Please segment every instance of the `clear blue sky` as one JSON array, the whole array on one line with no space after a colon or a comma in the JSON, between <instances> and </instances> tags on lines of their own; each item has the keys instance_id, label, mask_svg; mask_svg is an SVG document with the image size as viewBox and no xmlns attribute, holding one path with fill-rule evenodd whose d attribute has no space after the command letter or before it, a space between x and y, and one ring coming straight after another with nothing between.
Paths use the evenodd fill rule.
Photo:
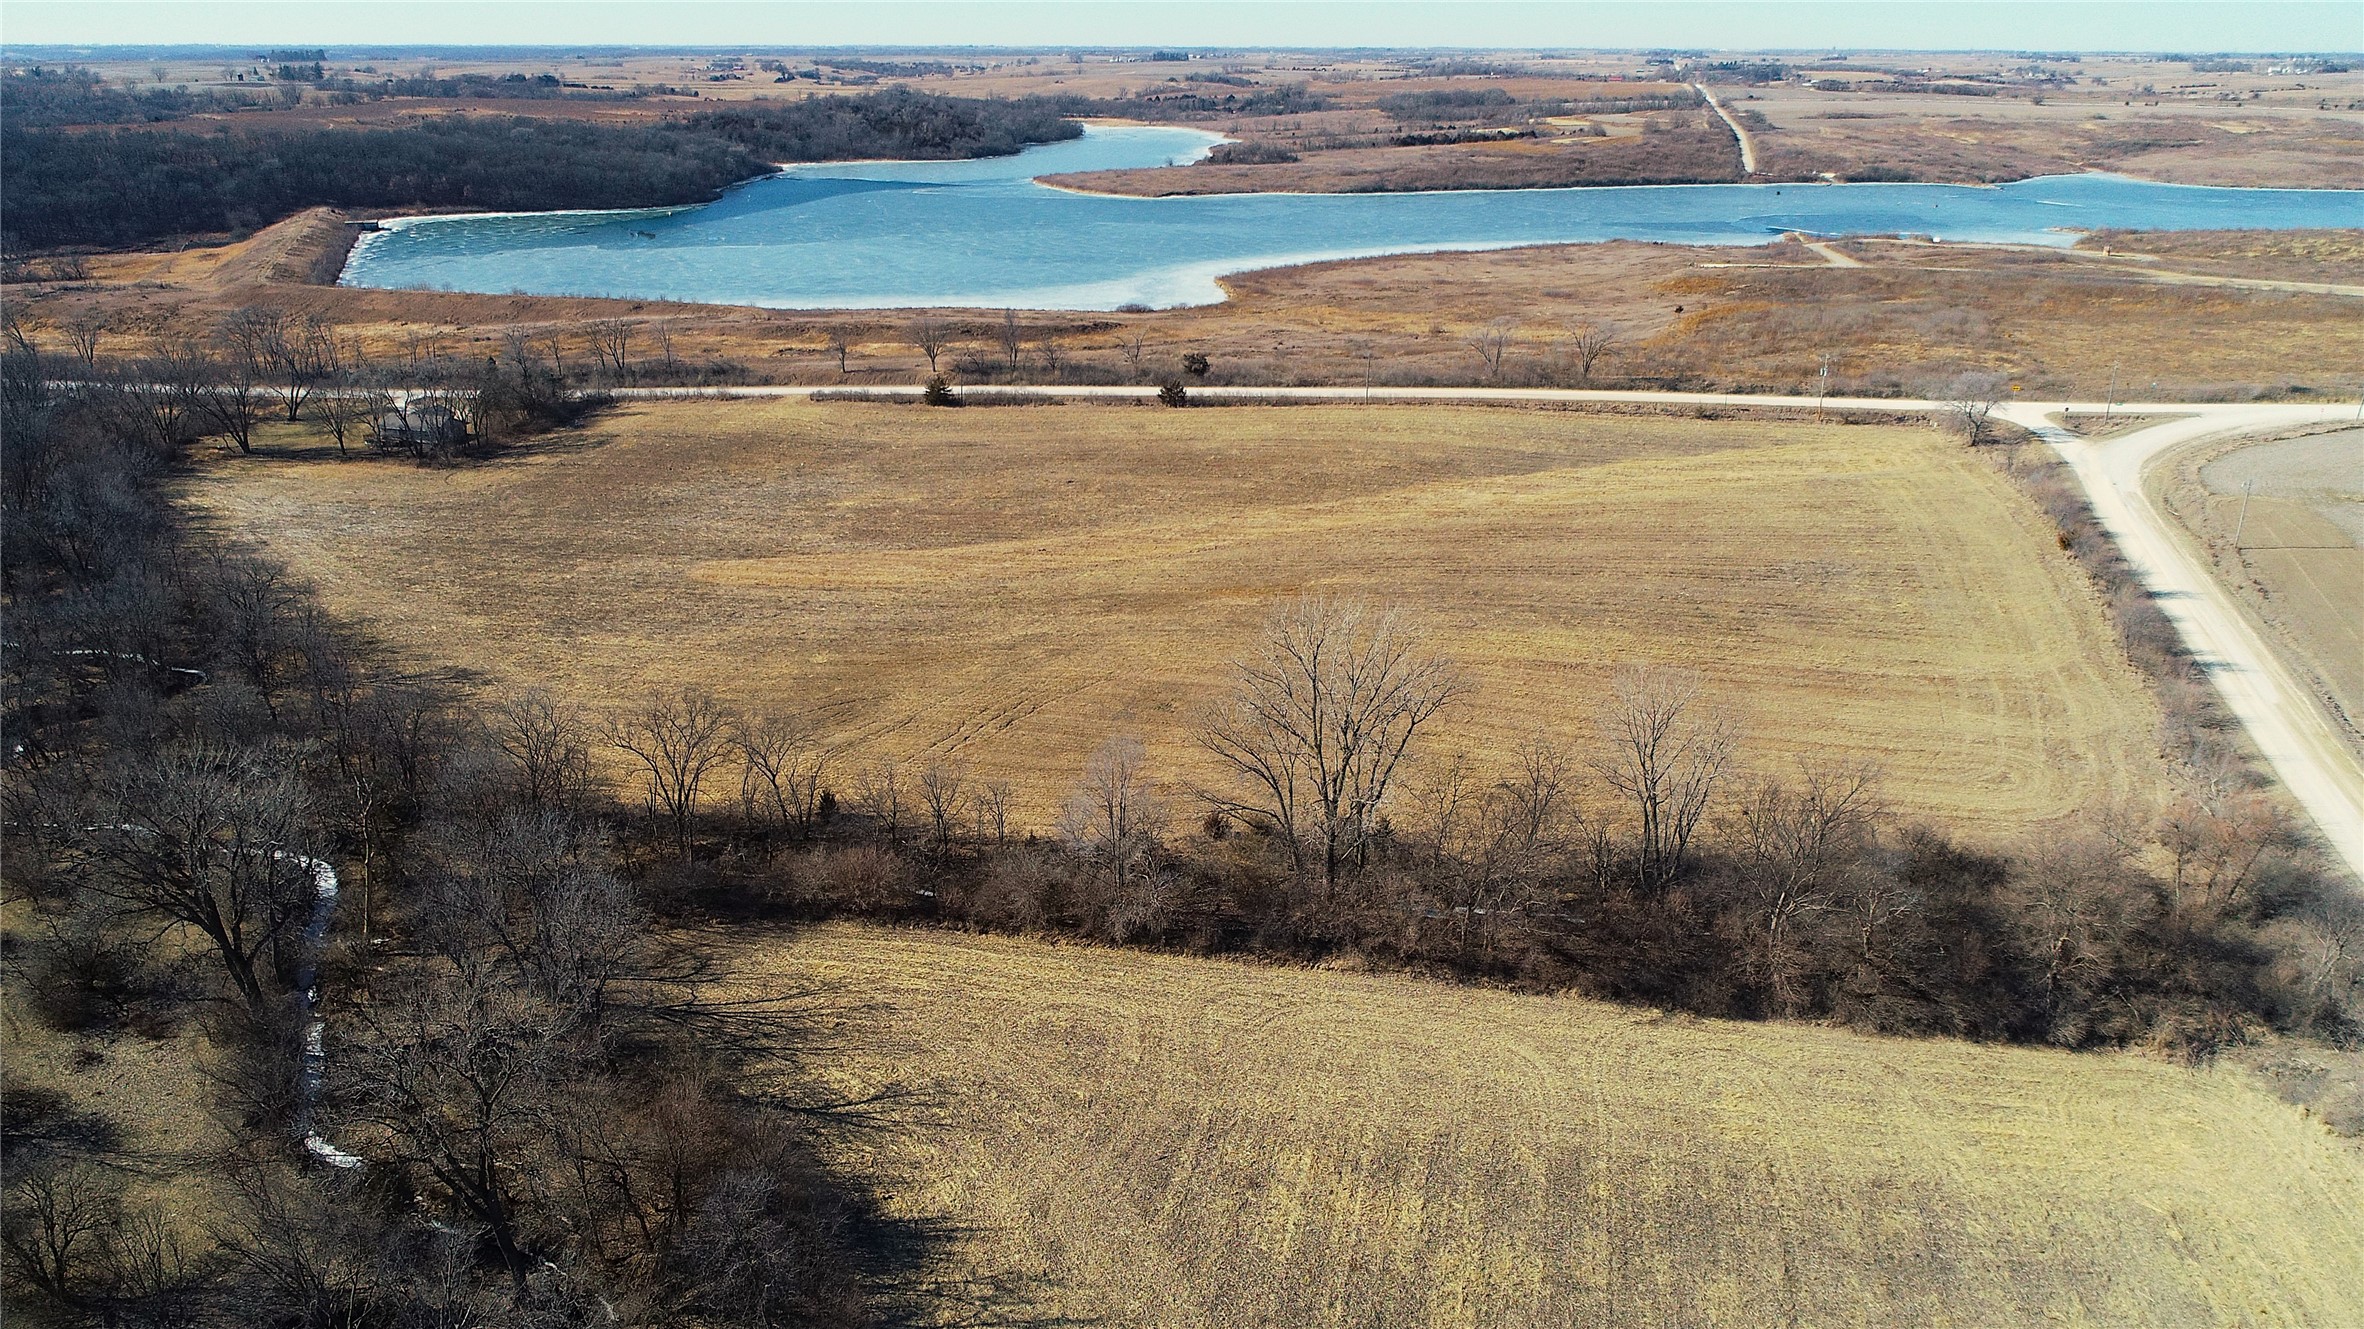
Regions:
<instances>
[{"instance_id":1,"label":"clear blue sky","mask_svg":"<svg viewBox=\"0 0 2364 1329\"><path fill-rule=\"evenodd\" d=\"M0 40L11 46L42 44L851 45L1139 46L1143 45L1791 48L2353 52L2364 49L2364 2L2163 0L2133 3L2080 0L1626 0L1622 3L1500 3L1495 0L1290 0L1179 2L1172 0L940 0L920 3L855 0L469 0L13 0L0 10Z\"/></svg>"}]
</instances>

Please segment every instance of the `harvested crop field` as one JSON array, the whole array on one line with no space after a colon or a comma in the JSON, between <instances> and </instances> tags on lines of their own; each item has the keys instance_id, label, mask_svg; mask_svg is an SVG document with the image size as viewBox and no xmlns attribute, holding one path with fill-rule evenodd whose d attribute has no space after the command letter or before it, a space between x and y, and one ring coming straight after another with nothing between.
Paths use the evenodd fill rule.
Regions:
<instances>
[{"instance_id":1,"label":"harvested crop field","mask_svg":"<svg viewBox=\"0 0 2364 1329\"><path fill-rule=\"evenodd\" d=\"M2183 460L2165 480L2171 508L2203 539L2219 572L2274 630L2269 635L2313 682L2353 743L2364 744L2364 429L2350 429L2254 444L2205 446Z\"/></svg>"},{"instance_id":2,"label":"harvested crop field","mask_svg":"<svg viewBox=\"0 0 2364 1329\"><path fill-rule=\"evenodd\" d=\"M844 926L736 950L751 991L805 990L818 979L863 1004L825 1033L839 1091L908 1090L906 1126L859 1135L847 1163L880 1180L891 1216L940 1235L928 1277L952 1291L920 1322L1228 1325L2324 1325L2350 1322L2364 1292L2364 1155L2232 1069L2192 1070L2137 1058L1866 1038L1828 1029L1702 1022L1571 999L1527 997L1397 978Z\"/></svg>"},{"instance_id":3,"label":"harvested crop field","mask_svg":"<svg viewBox=\"0 0 2364 1329\"><path fill-rule=\"evenodd\" d=\"M1970 831L2014 832L2098 806L2143 802L2156 787L2156 711L2049 527L1986 463L1924 428L1606 416L1542 410L1328 406L1167 410L1139 405L965 408L740 401L646 404L622 410L532 455L451 472L373 460L338 464L319 446L209 465L192 493L226 528L258 539L424 665L470 667L500 686L540 685L597 706L687 682L749 707L808 714L854 759L956 760L1017 785L1021 808L1038 825L1106 737L1137 732L1166 779L1201 775L1185 724L1275 602L1311 588L1411 606L1476 678L1477 694L1438 726L1438 745L1500 755L1538 727L1579 738L1622 663L1685 664L1744 718L1751 761L1877 758L1896 803Z\"/></svg>"}]
</instances>

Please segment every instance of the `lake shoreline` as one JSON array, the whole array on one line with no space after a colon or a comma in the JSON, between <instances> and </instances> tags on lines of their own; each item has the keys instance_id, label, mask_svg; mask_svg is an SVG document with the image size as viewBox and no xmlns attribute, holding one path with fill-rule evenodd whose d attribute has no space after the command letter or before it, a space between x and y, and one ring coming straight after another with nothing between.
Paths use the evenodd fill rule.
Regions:
<instances>
[{"instance_id":1,"label":"lake shoreline","mask_svg":"<svg viewBox=\"0 0 2364 1329\"><path fill-rule=\"evenodd\" d=\"M414 217L367 233L337 280L347 287L654 300L788 310L987 308L1088 312L1192 307L1224 302L1223 279L1259 270L1382 257L1629 240L1714 247L1755 245L1788 233L1827 238L1893 236L2069 248L2087 231L2316 227L2345 218L2344 192L2176 186L2103 173L2044 176L2004 185L1912 182L1664 182L1522 188L1138 196L1077 189L1064 181L1099 170L1171 170L1225 140L1221 134L1172 126L1091 126L1080 136L1001 157L930 161L801 163L732 187L712 203L667 208Z\"/></svg>"}]
</instances>

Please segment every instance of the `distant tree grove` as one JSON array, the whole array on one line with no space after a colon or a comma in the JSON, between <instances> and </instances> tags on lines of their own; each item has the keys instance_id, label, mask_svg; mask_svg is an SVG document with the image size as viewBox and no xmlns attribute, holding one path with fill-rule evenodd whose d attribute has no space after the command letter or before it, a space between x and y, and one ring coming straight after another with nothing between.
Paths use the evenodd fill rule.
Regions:
<instances>
[{"instance_id":1,"label":"distant tree grove","mask_svg":"<svg viewBox=\"0 0 2364 1329\"><path fill-rule=\"evenodd\" d=\"M19 76L7 77L8 104L0 105L0 171L9 183L0 203L0 234L10 249L128 245L175 235L250 230L308 207L521 210L655 206L708 200L733 183L769 173L777 163L869 157L952 158L1012 154L1028 144L1076 137L1082 128L1049 102L955 98L897 90L757 105L626 124L488 115L437 115L397 128L344 128L72 129L46 124L51 115L19 116L17 102L41 109Z\"/></svg>"}]
</instances>

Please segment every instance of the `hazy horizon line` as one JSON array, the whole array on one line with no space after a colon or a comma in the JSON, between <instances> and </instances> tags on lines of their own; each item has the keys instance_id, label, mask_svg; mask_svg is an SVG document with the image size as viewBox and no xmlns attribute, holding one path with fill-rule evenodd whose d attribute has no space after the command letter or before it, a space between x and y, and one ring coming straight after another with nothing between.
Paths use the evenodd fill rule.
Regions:
<instances>
[{"instance_id":1,"label":"hazy horizon line","mask_svg":"<svg viewBox=\"0 0 2364 1329\"><path fill-rule=\"evenodd\" d=\"M1174 48L1244 51L1640 51L2180 54L2364 54L2364 9L2349 0L1933 0L1622 0L1376 0L893 0L862 4L734 0L506 0L502 3L452 3L447 0L15 0L0 23L0 49L112 47L233 49L272 44L366 48L623 50L852 49L1048 52ZM578 42L548 43L553 30L576 34Z\"/></svg>"}]
</instances>

